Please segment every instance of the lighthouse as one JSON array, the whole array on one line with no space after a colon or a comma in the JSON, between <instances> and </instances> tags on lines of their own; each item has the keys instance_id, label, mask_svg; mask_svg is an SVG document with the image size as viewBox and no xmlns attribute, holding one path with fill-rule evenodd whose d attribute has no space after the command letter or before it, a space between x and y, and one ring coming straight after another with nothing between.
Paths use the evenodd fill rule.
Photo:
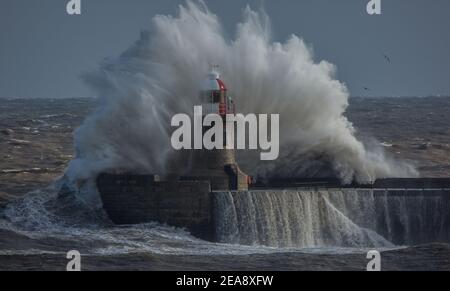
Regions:
<instances>
[{"instance_id":1,"label":"lighthouse","mask_svg":"<svg viewBox=\"0 0 450 291\"><path fill-rule=\"evenodd\" d=\"M220 77L218 65L212 65L208 74L202 82L199 97L200 105L202 109L202 118L209 114L218 114L222 119L223 125L223 139L224 145L223 149L209 149L192 150L190 169L190 179L203 180L210 180L212 190L247 190L250 179L247 175L242 172L237 163L234 147L231 147L226 144L226 140L233 140L234 137L230 136L233 132L228 132L226 114L235 114L236 109L234 101L228 93L227 87ZM210 128L203 125L203 134Z\"/></svg>"}]
</instances>

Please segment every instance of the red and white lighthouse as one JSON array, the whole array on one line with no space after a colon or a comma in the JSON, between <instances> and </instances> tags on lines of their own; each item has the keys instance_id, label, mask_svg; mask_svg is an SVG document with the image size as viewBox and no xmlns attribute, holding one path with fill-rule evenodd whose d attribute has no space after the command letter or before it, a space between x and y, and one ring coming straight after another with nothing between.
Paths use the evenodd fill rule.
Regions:
<instances>
[{"instance_id":1,"label":"red and white lighthouse","mask_svg":"<svg viewBox=\"0 0 450 291\"><path fill-rule=\"evenodd\" d=\"M209 73L206 79L202 82L200 96L202 104L202 111L204 115L211 114L218 114L224 117L228 114L235 114L235 109L234 102L227 92L227 88L224 82L220 78L218 70L218 65L212 65Z\"/></svg>"},{"instance_id":2,"label":"red and white lighthouse","mask_svg":"<svg viewBox=\"0 0 450 291\"><path fill-rule=\"evenodd\" d=\"M195 180L210 180L212 190L244 190L248 189L248 176L240 170L235 158L235 152L234 148L228 148L226 144L226 139L234 140L234 137L227 137L232 133L227 131L226 120L227 114L235 114L235 105L232 99L228 94L227 88L225 84L220 78L217 65L213 65L208 74L201 84L200 93L200 98L203 118L209 114L217 114L221 116L223 123L224 148L220 149L210 149L194 150L190 173ZM203 132L205 132L210 128L203 126Z\"/></svg>"}]
</instances>

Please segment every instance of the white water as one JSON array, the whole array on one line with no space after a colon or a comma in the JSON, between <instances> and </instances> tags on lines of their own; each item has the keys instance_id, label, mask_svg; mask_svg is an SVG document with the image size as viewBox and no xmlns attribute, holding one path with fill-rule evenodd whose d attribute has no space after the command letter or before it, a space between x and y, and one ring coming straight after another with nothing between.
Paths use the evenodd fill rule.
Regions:
<instances>
[{"instance_id":1,"label":"white water","mask_svg":"<svg viewBox=\"0 0 450 291\"><path fill-rule=\"evenodd\" d=\"M327 193L311 191L285 191L220 192L215 195L217 203L218 215L216 219L218 226L219 240L225 242L231 242L249 244L260 244L284 247L323 247L327 246L344 247L370 247L374 246L381 247L388 247L394 245L375 232L357 225L334 206L330 201Z\"/></svg>"},{"instance_id":2,"label":"white water","mask_svg":"<svg viewBox=\"0 0 450 291\"><path fill-rule=\"evenodd\" d=\"M335 253L363 252L375 246L378 250L404 245L441 241L450 243L449 191L426 191L417 196L388 193L376 194L369 190L302 191L288 190L236 192L215 192L216 230L220 243L207 242L193 237L186 230L152 223L123 226L113 225L101 210L89 208L73 193L68 192L58 195L58 184L45 190L34 192L9 205L0 216L0 231L10 231L23 237L13 244L3 248L1 254L11 254L27 252L67 252L67 248L73 248L85 253L106 255L136 253L208 255L292 252Z\"/></svg>"},{"instance_id":3,"label":"white water","mask_svg":"<svg viewBox=\"0 0 450 291\"><path fill-rule=\"evenodd\" d=\"M186 5L179 7L177 15L158 15L153 18L148 32L144 32L139 40L119 57L104 60L99 71L83 76L100 100L100 104L95 113L88 117L75 134L76 155L66 171L66 178L75 185L83 185L83 181L94 179L101 171L121 169L162 175L175 170L182 175L187 165L170 146L170 120L175 113L192 112L193 105L198 104L199 85L208 71L208 63L214 62L220 65L222 77L235 101L239 112L248 113L280 114L280 157L274 162L260 161L256 152L248 152L239 155L240 166L248 173L255 176L339 176L345 183L355 179L362 181L373 180L378 177L397 177L416 176L417 172L407 164L389 159L384 153L382 148L370 149L355 137L355 130L344 114L347 107L349 94L345 85L337 80L335 66L325 60L316 60L310 45L300 37L293 35L283 42L272 41L270 19L264 12L256 12L247 7L243 12L243 21L236 24L236 32L233 38L226 37L218 16L209 11L203 3L187 1ZM93 202L99 204L94 197Z\"/></svg>"},{"instance_id":4,"label":"white water","mask_svg":"<svg viewBox=\"0 0 450 291\"><path fill-rule=\"evenodd\" d=\"M149 34L145 32L135 44L118 58L106 60L98 72L84 76L100 98L100 106L75 133L76 156L67 169L64 183L75 187L76 196L56 197L60 187L32 193L8 206L0 223L0 228L20 234L31 240L44 241L48 251L58 247L59 243L77 245L85 251L97 253L146 252L177 254L204 254L274 252L278 251L351 247L356 249L374 246L393 246L370 227L375 199L357 197L364 207L350 206L347 197L338 198L342 193L287 192L285 196L272 193L244 193L238 197L227 192L219 193L216 200L219 216L218 225L220 240L227 244L212 244L192 237L186 231L156 224L117 227L110 224L105 217L95 188L92 183L98 173L112 168L163 174L171 167L184 171L170 144L170 119L175 113L191 111L193 105L197 103L198 85L203 78L211 61L221 65L222 76L242 113L280 113L280 159L271 163L260 163L256 155L240 155L241 164L250 174L291 176L298 175L312 176L331 173L348 182L354 178L365 180L391 176L413 176L417 174L410 166L387 158L381 149L370 150L355 137L355 129L343 115L348 104L348 93L345 85L335 78L336 68L328 62L315 60L312 49L299 36L292 36L282 44L271 39L268 15L246 8L244 12L243 21L236 26L236 35L231 39L225 37L218 17L201 4L188 3L174 16L157 16L153 19ZM412 209L407 199L399 198L397 202L387 202L385 208L398 204L382 216L388 222L386 239L398 237L411 242L412 224L416 215L409 210L414 209L421 213L421 202L414 200ZM446 215L428 221L429 214L419 217L421 227L433 229L437 222L444 231L448 228ZM399 235L397 223L409 230ZM440 200L429 208L439 210Z\"/></svg>"},{"instance_id":5,"label":"white water","mask_svg":"<svg viewBox=\"0 0 450 291\"><path fill-rule=\"evenodd\" d=\"M215 192L216 225L219 241L223 242L256 245L260 244L281 247L390 247L396 244L414 244L439 241L450 242L450 234L449 193L444 191L418 191L417 195L406 195L405 191L339 190L318 191L274 190L272 191L223 192Z\"/></svg>"}]
</instances>

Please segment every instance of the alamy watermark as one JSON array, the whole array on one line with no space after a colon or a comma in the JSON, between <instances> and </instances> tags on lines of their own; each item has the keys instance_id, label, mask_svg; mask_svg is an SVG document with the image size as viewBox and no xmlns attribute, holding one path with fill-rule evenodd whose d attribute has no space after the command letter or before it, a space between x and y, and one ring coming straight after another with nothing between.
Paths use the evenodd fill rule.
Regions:
<instances>
[{"instance_id":1,"label":"alamy watermark","mask_svg":"<svg viewBox=\"0 0 450 291\"><path fill-rule=\"evenodd\" d=\"M381 15L381 0L370 0L366 7L366 10L369 15Z\"/></svg>"},{"instance_id":2,"label":"alamy watermark","mask_svg":"<svg viewBox=\"0 0 450 291\"><path fill-rule=\"evenodd\" d=\"M278 158L279 152L279 114L270 114L270 138L268 129L269 125L269 118L268 114L248 114L244 116L243 114L226 114L225 118L218 114L208 114L203 117L202 106L194 106L194 113L193 122L191 122L191 117L185 113L180 113L173 116L171 122L171 127L179 127L172 133L171 142L172 146L175 150L190 149L204 149L208 150L219 149L247 149L255 150L259 149L266 152L260 152L260 160L274 160ZM192 144L192 130L194 136ZM246 146L248 141L248 148Z\"/></svg>"},{"instance_id":3,"label":"alamy watermark","mask_svg":"<svg viewBox=\"0 0 450 291\"><path fill-rule=\"evenodd\" d=\"M68 15L81 15L81 0L71 0L67 3L66 7L66 11Z\"/></svg>"},{"instance_id":4,"label":"alamy watermark","mask_svg":"<svg viewBox=\"0 0 450 291\"><path fill-rule=\"evenodd\" d=\"M367 265L366 268L367 271L381 271L381 255L379 251L375 250L371 250L367 253L366 258L370 260Z\"/></svg>"},{"instance_id":5,"label":"alamy watermark","mask_svg":"<svg viewBox=\"0 0 450 291\"><path fill-rule=\"evenodd\" d=\"M66 258L70 260L67 264L66 269L66 271L81 271L81 255L79 251L75 250L72 250L67 253Z\"/></svg>"},{"instance_id":6,"label":"alamy watermark","mask_svg":"<svg viewBox=\"0 0 450 291\"><path fill-rule=\"evenodd\" d=\"M66 7L66 11L68 15L81 15L81 0L71 0L67 3ZM367 14L372 15L380 15L381 13L381 0L370 0L367 5L366 8Z\"/></svg>"}]
</instances>

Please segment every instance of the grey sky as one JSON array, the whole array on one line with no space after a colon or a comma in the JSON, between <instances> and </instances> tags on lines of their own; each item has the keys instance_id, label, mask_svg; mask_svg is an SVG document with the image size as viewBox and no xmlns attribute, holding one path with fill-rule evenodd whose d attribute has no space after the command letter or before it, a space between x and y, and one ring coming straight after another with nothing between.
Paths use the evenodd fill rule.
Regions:
<instances>
[{"instance_id":1,"label":"grey sky","mask_svg":"<svg viewBox=\"0 0 450 291\"><path fill-rule=\"evenodd\" d=\"M337 65L338 79L346 83L352 96L394 96L450 95L450 0L382 0L382 16L368 16L365 7L369 0L292 0L240 1L206 0L208 7L219 16L229 35L233 36L236 22L241 19L242 10L247 4L256 9L262 4L272 21L275 41L283 41L292 33L299 35L314 47L316 60L325 59ZM151 19L155 14L176 14L177 5L185 1L171 0L82 0L82 16L68 16L65 11L66 0L1 0L0 5L0 97L67 97L92 96L79 77L82 72L93 70L104 57L118 55L137 39L140 29L148 27ZM393 60L390 64L383 58L384 52ZM367 86L371 91L364 90Z\"/></svg>"}]
</instances>

